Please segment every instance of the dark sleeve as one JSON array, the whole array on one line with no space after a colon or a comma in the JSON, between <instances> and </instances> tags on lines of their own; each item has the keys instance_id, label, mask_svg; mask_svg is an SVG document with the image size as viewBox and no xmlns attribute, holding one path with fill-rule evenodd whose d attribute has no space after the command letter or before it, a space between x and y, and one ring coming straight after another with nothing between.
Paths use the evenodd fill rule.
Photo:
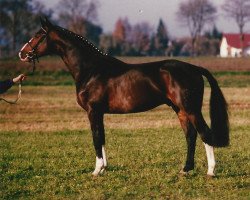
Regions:
<instances>
[{"instance_id":1,"label":"dark sleeve","mask_svg":"<svg viewBox=\"0 0 250 200\"><path fill-rule=\"evenodd\" d=\"M0 94L1 94L5 92L10 88L11 88L14 83L13 82L10 78L9 80L1 81L0 82Z\"/></svg>"}]
</instances>

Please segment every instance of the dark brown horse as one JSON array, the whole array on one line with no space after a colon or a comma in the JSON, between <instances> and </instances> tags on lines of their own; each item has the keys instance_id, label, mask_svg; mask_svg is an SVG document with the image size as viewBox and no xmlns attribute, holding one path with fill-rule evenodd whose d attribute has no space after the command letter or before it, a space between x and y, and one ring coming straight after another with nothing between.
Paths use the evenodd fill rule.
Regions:
<instances>
[{"instance_id":1,"label":"dark brown horse","mask_svg":"<svg viewBox=\"0 0 250 200\"><path fill-rule=\"evenodd\" d=\"M101 52L92 44L86 39L81 36L60 27L52 24L46 19L41 19L41 28L19 52L19 56L22 61L33 61L38 57L54 54L60 56L68 68L75 81L76 87L76 92L78 104L87 112L90 123L93 136L93 141L96 153L96 165L93 175L97 175L103 171L107 164L104 146L105 144L105 137L103 119L105 113L132 113L146 111L163 104L170 106L176 113L179 119L185 134L187 143L187 157L185 165L181 172L186 173L194 168L194 158L197 134L198 131L205 146L208 162L208 175L214 176L215 161L214 156L213 147L223 147L229 145L229 127L227 109L227 105L222 93L216 81L209 71L203 68L179 61L175 60L167 60L156 62L141 64L128 64L116 59ZM201 112L204 89L204 83L202 75L206 77L211 87L210 109L211 125L210 129L204 119Z\"/></svg>"}]
</instances>

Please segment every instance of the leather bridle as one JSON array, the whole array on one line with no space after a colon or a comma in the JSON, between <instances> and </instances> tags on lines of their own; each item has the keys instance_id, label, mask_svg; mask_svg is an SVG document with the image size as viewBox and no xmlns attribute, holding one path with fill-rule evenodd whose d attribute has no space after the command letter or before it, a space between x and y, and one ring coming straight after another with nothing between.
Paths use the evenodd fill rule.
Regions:
<instances>
[{"instance_id":1,"label":"leather bridle","mask_svg":"<svg viewBox=\"0 0 250 200\"><path fill-rule=\"evenodd\" d=\"M35 65L36 61L39 62L37 52L37 50L39 47L47 37L48 33L44 28L41 28L43 31L44 32L41 37L38 41L36 45L33 47L30 42L29 40L27 44L30 46L31 50L26 54L26 56L30 61L31 62L32 60L33 64L33 68L32 73L34 73L36 67Z\"/></svg>"}]
</instances>

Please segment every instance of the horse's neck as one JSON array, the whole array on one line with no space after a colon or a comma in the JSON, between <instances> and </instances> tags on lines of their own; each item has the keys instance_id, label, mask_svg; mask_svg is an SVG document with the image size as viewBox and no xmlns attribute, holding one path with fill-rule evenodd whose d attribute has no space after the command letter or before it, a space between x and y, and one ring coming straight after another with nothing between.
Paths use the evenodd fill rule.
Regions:
<instances>
[{"instance_id":1,"label":"horse's neck","mask_svg":"<svg viewBox=\"0 0 250 200\"><path fill-rule=\"evenodd\" d=\"M74 56L72 56L68 53L61 55L61 57L65 64L69 70L71 74L75 81L76 80L77 80L78 75L79 77L80 71L80 66L78 58Z\"/></svg>"},{"instance_id":2,"label":"horse's neck","mask_svg":"<svg viewBox=\"0 0 250 200\"><path fill-rule=\"evenodd\" d=\"M117 59L110 57L105 54L101 53L97 50L87 44L80 47L73 44L72 42L64 40L58 36L58 38L60 38L60 42L56 41L54 41L56 44L56 53L61 56L63 60L70 72L76 83L80 80L86 80L86 77L90 77L90 73L93 73L93 68L106 66L106 64L114 63L118 63L121 64L122 62L117 60Z\"/></svg>"},{"instance_id":3,"label":"horse's neck","mask_svg":"<svg viewBox=\"0 0 250 200\"><path fill-rule=\"evenodd\" d=\"M66 48L64 51L64 54L62 55L61 56L63 60L70 72L75 81L78 81L81 77L81 79L89 76L90 69L91 68L98 64L99 61L100 63L101 58L102 57L96 54L92 54L91 51L86 51L83 49L79 49L76 47L71 46L70 48Z\"/></svg>"}]
</instances>

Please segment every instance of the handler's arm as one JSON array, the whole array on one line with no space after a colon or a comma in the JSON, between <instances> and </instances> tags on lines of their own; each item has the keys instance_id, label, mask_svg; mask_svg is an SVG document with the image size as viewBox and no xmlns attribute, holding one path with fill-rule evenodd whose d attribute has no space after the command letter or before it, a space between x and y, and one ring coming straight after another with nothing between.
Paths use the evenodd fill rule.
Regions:
<instances>
[{"instance_id":1,"label":"handler's arm","mask_svg":"<svg viewBox=\"0 0 250 200\"><path fill-rule=\"evenodd\" d=\"M9 79L8 80L2 81L0 81L0 94L4 93L5 92L10 88L12 87L14 83L13 80Z\"/></svg>"}]
</instances>

